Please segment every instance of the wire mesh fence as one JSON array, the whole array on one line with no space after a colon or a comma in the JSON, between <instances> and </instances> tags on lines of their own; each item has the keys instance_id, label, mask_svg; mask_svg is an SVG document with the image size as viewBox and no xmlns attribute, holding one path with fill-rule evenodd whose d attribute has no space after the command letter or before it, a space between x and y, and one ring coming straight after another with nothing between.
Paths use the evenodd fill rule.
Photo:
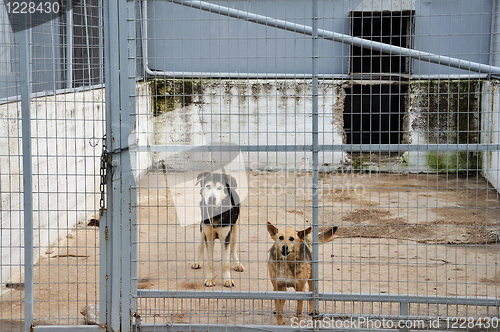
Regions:
<instances>
[{"instance_id":1,"label":"wire mesh fence","mask_svg":"<svg viewBox=\"0 0 500 332\"><path fill-rule=\"evenodd\" d=\"M80 311L87 306L98 306L99 282L99 269L98 248L100 160L105 124L105 102L102 76L103 60L96 53L102 45L102 4L85 1L70 8L64 14L45 22L30 21L30 29L20 29L22 13L15 19L11 15L19 3L4 2L0 5L2 32L0 47L3 56L1 78L2 141L1 176L2 211L1 242L1 331L21 331L33 325L71 325L86 324ZM31 227L26 228L27 219L31 220ZM31 269L25 268L32 261ZM28 212L26 204L32 205Z\"/></svg>"},{"instance_id":2,"label":"wire mesh fence","mask_svg":"<svg viewBox=\"0 0 500 332\"><path fill-rule=\"evenodd\" d=\"M268 265L274 242L268 232L267 223L300 231L316 224L319 230L338 225L333 241L317 245L317 274L308 276L317 284L319 317L297 319L295 301L287 301L284 308L285 324L294 327L321 327L382 329L387 328L425 329L476 328L466 317L477 323L497 319L496 279L496 237L497 192L484 176L495 166L483 158L489 153L480 149L493 141L484 141L484 105L491 105L488 71L466 72L449 61L447 66L421 61L424 51L485 64L490 37L492 3L398 2L318 2L317 17L310 2L208 3L177 1L173 3L147 3L145 14L148 64L156 119L153 142L161 150L153 153L152 171L138 183L139 205L138 269L141 323L156 325L193 326L210 324L275 325L276 310L273 277L293 287L295 275L289 269L275 271ZM207 253L200 269L194 270L199 242L204 243L208 221L195 215L204 204L204 190L195 184L197 172L230 172L196 150L199 145L238 144L246 172L238 223L239 260L245 268L243 272L230 271L234 283L229 294L225 283L224 244L216 243L213 256ZM362 48L346 35L386 44L395 52L387 52L374 43ZM346 38L338 44L308 36L328 37L331 30ZM189 153L168 152L171 145L182 145L195 150ZM410 57L395 48L418 49L420 57ZM477 22L473 30L464 31L464 20ZM294 270L308 264L291 260ZM216 273L212 281L211 259ZM231 255L235 270L240 270ZM205 234L197 241L200 230Z\"/></svg>"},{"instance_id":3,"label":"wire mesh fence","mask_svg":"<svg viewBox=\"0 0 500 332\"><path fill-rule=\"evenodd\" d=\"M161 331L320 329L361 330L496 330L499 324L498 287L499 89L498 44L500 12L497 0L454 1L319 1L120 1L105 3L96 0L74 3L58 18L22 31L13 30L4 12L0 64L11 72L0 72L3 146L0 169L2 192L2 268L1 323L11 330L86 329ZM30 148L32 177L25 170L26 148ZM31 139L22 132L21 120L31 122ZM32 195L22 186L32 179ZM26 234L28 213L32 214L30 233ZM13 84L8 75L21 77ZM32 209L24 203L31 196Z\"/></svg>"}]
</instances>

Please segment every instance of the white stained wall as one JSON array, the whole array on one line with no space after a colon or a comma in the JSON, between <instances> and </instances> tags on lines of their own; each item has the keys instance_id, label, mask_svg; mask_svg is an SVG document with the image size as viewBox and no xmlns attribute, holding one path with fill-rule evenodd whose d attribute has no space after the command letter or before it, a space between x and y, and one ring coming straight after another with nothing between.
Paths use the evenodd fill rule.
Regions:
<instances>
[{"instance_id":1,"label":"white stained wall","mask_svg":"<svg viewBox=\"0 0 500 332\"><path fill-rule=\"evenodd\" d=\"M102 138L105 132L104 111L104 102L105 92L103 88L79 92L64 93L32 99L31 105L32 123L32 150L34 226L33 236L35 261L54 243L68 234L78 222L86 222L93 216L97 216L99 208L100 158L102 147ZM21 102L13 102L0 105L0 192L1 196L0 281L3 287L5 283L22 281L22 276L24 257L23 208L23 185L21 119ZM150 101L146 83L139 83L137 87L137 107L147 114ZM142 153L137 157L150 163L150 158Z\"/></svg>"},{"instance_id":2,"label":"white stained wall","mask_svg":"<svg viewBox=\"0 0 500 332\"><path fill-rule=\"evenodd\" d=\"M481 142L484 144L500 144L500 81L484 81L482 87L483 89L481 105L482 103L481 126ZM500 151L488 151L483 153L483 160L482 164L483 170L483 174L494 187L498 190L500 190Z\"/></svg>"},{"instance_id":3,"label":"white stained wall","mask_svg":"<svg viewBox=\"0 0 500 332\"><path fill-rule=\"evenodd\" d=\"M312 145L312 86L310 80L278 81L274 80L230 81L203 82L203 91L197 102L159 116L157 120L158 130L157 145L200 145L212 142L223 142L239 145L259 146L263 148L268 145L290 146L295 145ZM342 144L344 134L342 116L344 93L342 83L324 82L319 83L319 145ZM243 157L247 169L270 170L312 170L312 154L308 151L267 152L244 152ZM323 151L319 153L319 170L330 171L349 166L351 161L345 152L335 151ZM168 156L160 154L158 160L167 160L167 168L176 169L186 169L185 157L177 159L174 153Z\"/></svg>"},{"instance_id":4,"label":"white stained wall","mask_svg":"<svg viewBox=\"0 0 500 332\"><path fill-rule=\"evenodd\" d=\"M67 234L77 223L97 214L99 196L95 194L99 189L99 159L102 147L102 137L104 133L104 89L97 89L87 91L46 96L32 99L31 105L32 127L33 218L34 261L48 249L49 245ZM23 182L21 121L20 117L21 101L0 105L1 122L0 146L3 152L0 156L1 204L1 283L20 281L24 258L23 205Z\"/></svg>"}]
</instances>

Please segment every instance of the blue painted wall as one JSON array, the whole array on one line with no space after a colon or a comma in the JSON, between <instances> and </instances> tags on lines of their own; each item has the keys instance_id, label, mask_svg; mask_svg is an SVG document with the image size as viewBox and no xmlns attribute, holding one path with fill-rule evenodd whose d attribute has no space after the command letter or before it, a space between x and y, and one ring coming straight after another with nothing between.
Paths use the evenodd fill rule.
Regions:
<instances>
[{"instance_id":1,"label":"blue painted wall","mask_svg":"<svg viewBox=\"0 0 500 332\"><path fill-rule=\"evenodd\" d=\"M415 36L414 49L476 62L488 64L489 60L492 0L474 0L466 1L448 0L430 1L416 1ZM414 61L414 74L428 75L445 74L468 74L468 71L438 65L420 61Z\"/></svg>"},{"instance_id":2,"label":"blue painted wall","mask_svg":"<svg viewBox=\"0 0 500 332\"><path fill-rule=\"evenodd\" d=\"M312 70L311 61L311 41L310 37L206 12L167 2L154 1L148 3L148 53L149 67L157 70L181 72L218 72L247 73L310 74ZM415 25L414 48L420 50L477 62L488 63L489 57L492 0L434 0L420 1L415 2ZM216 4L306 25L312 25L310 1L299 0L293 1L277 1L251 0L249 1L218 1ZM319 28L342 33L349 34L349 12L356 9L362 1L319 0ZM349 45L327 41L321 41L319 45L320 55L319 72L326 75L339 74L348 74ZM469 72L414 60L412 74L420 75L455 74Z\"/></svg>"}]
</instances>

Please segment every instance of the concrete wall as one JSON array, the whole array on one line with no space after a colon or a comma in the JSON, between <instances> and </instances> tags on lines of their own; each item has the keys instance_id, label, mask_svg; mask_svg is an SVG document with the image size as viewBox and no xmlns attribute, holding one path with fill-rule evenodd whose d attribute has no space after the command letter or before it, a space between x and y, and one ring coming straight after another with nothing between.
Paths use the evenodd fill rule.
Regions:
<instances>
[{"instance_id":1,"label":"concrete wall","mask_svg":"<svg viewBox=\"0 0 500 332\"><path fill-rule=\"evenodd\" d=\"M481 125L481 141L486 144L500 144L500 82L496 80L497 81L487 81L483 82ZM494 187L500 190L500 151L492 151L482 153L483 159L482 165L483 167L483 174Z\"/></svg>"},{"instance_id":2,"label":"concrete wall","mask_svg":"<svg viewBox=\"0 0 500 332\"><path fill-rule=\"evenodd\" d=\"M311 112L311 82L306 80L226 80L222 81L196 80L160 81L149 82L156 98L152 101L157 115L153 119L155 136L148 135L149 141L156 145L201 145L213 141L220 141L241 145L294 145L311 144L312 131ZM497 86L477 80L419 80L410 82L405 115L403 143L418 144L472 144L486 142L481 130L484 125L484 105L492 103L485 100L489 95L486 90ZM483 156L475 152L455 152L411 151L403 154L399 164L391 167L388 171L419 172L460 172L477 171L483 167ZM321 80L319 98L320 129L319 144L341 144L345 142L343 125L344 89L349 83L339 80ZM247 169L311 169L311 154L307 152L252 152L244 154ZM320 170L331 171L351 167L349 154L338 152L320 152ZM163 153L152 153L152 165L164 160L169 169L186 169L192 167L186 162L190 157L176 153L167 154Z\"/></svg>"},{"instance_id":3,"label":"concrete wall","mask_svg":"<svg viewBox=\"0 0 500 332\"><path fill-rule=\"evenodd\" d=\"M45 252L51 244L63 237L79 222L85 222L91 217L98 214L99 205L100 159L102 148L102 138L105 131L104 112L104 88L89 91L61 94L33 99L31 103L32 117L33 188L34 224L34 251L35 259ZM0 281L4 286L7 281L20 281L24 258L22 156L21 127L21 106L19 102L0 105L0 178L1 214ZM150 94L146 83L137 86L137 108L147 110L150 105ZM137 158L149 159L142 152Z\"/></svg>"},{"instance_id":4,"label":"concrete wall","mask_svg":"<svg viewBox=\"0 0 500 332\"><path fill-rule=\"evenodd\" d=\"M480 115L481 85L479 80L431 80L427 81L411 81L407 98L407 113L405 117L405 133L403 143L418 144L475 144L480 142ZM480 169L481 159L475 152L457 152L412 151L404 153L401 163L410 171L443 172L460 172Z\"/></svg>"},{"instance_id":5,"label":"concrete wall","mask_svg":"<svg viewBox=\"0 0 500 332\"><path fill-rule=\"evenodd\" d=\"M50 244L67 233L75 224L88 218L98 210L99 158L102 148L101 139L104 133L104 92L102 88L78 93L70 93L33 99L31 103L32 121L33 184L34 228L33 238L35 259L46 250ZM0 156L1 204L1 237L1 283L18 279L23 260L23 184L20 102L4 104L0 106L1 130L0 144L5 152ZM93 148L91 142L98 145Z\"/></svg>"},{"instance_id":6,"label":"concrete wall","mask_svg":"<svg viewBox=\"0 0 500 332\"><path fill-rule=\"evenodd\" d=\"M156 144L165 144L194 145L220 141L240 145L312 145L312 85L310 80L239 80L189 81L186 87L182 81L160 81L152 84L161 84L156 89L159 96L174 96L175 90L179 92L175 97L157 98L162 105L156 108L160 113L155 120L158 132ZM342 82L322 81L319 85L319 144L342 144L344 136L342 116L344 93ZM311 169L312 161L310 151L288 152L251 152L242 154L248 169ZM347 153L326 151L319 154L319 165L321 170L329 171L348 166L350 162ZM157 160L167 160L166 166L173 169L186 168L185 158L179 156L160 154ZM187 99L182 97L182 90L192 91L192 96Z\"/></svg>"}]
</instances>

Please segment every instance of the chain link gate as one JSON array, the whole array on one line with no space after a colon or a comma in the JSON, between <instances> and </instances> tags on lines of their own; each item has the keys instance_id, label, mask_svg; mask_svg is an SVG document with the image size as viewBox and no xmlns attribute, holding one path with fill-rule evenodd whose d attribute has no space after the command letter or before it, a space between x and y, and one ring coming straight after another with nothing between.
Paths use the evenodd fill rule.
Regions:
<instances>
[{"instance_id":1,"label":"chain link gate","mask_svg":"<svg viewBox=\"0 0 500 332\"><path fill-rule=\"evenodd\" d=\"M119 0L102 3L102 54L106 67L100 65L105 81L105 129L83 140L95 149L102 137L101 151L92 155L96 205L84 209L83 215L99 210L96 253L99 263L74 263L80 270L98 269L98 280L77 282L95 287L83 302L94 304L96 321L79 322L82 299L75 300L78 311L72 311L71 286L65 299L56 298L58 315L41 313L43 305L52 299L43 297L40 285L61 291L67 282L37 279L47 261L61 256L78 258L70 249L91 246L59 242L47 257L36 258L37 250L24 251L24 330L147 331L346 330L353 331L404 330L495 330L498 326L498 142L498 22L500 15L498 1L342 1L239 1L211 2L182 0L142 2ZM30 146L44 139L31 133L33 118L33 83L30 29L19 32L23 152L24 248L46 248L35 243L33 214L45 210L32 205L40 190L31 180L32 161L44 154ZM286 226L298 231L310 229L311 270L312 288L302 292L273 290L268 264L270 248L276 243L268 232L268 221L280 229ZM207 171L225 179L213 192L225 192L231 199L225 213L238 205L238 238L223 238L216 229L201 235L205 222L201 184ZM275 300L285 300L285 326L276 325ZM295 318L296 300L312 301L312 316L306 303L301 318ZM241 266L233 254L223 257L234 241ZM89 229L67 227L67 234L81 234ZM332 239L326 240L325 229L339 227ZM457 36L450 28L456 28L465 50L453 44ZM232 271L229 280L225 264L230 257ZM434 33L436 25L451 30ZM58 262L58 266L71 266L72 261ZM206 241L210 233L221 241ZM103 100L90 102L99 109Z\"/></svg>"}]
</instances>

